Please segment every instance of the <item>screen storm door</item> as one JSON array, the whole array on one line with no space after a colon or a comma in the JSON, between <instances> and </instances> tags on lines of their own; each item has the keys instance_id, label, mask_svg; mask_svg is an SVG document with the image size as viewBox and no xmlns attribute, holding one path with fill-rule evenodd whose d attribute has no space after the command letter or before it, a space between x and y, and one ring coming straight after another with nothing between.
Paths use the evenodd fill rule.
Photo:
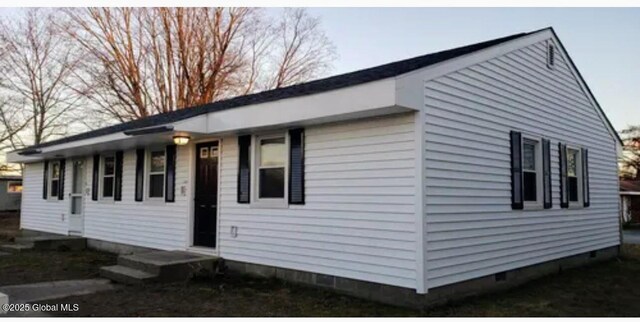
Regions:
<instances>
[{"instance_id":1,"label":"screen storm door","mask_svg":"<svg viewBox=\"0 0 640 322\"><path fill-rule=\"evenodd\" d=\"M219 149L219 141L202 143L196 145L196 159L194 213L194 236L193 245L214 248L216 247L217 212L218 196L218 171Z\"/></svg>"},{"instance_id":2,"label":"screen storm door","mask_svg":"<svg viewBox=\"0 0 640 322\"><path fill-rule=\"evenodd\" d=\"M83 160L74 160L72 163L72 186L69 195L70 204L69 225L69 234L72 235L82 236L84 224L83 211L83 191L85 183L85 166Z\"/></svg>"}]
</instances>

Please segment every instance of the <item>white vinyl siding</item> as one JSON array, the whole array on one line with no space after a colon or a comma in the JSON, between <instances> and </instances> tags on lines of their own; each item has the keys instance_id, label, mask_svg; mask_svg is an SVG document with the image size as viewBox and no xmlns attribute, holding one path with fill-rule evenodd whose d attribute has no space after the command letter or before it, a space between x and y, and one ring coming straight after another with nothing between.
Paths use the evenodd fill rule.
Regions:
<instances>
[{"instance_id":1,"label":"white vinyl siding","mask_svg":"<svg viewBox=\"0 0 640 322\"><path fill-rule=\"evenodd\" d=\"M223 137L220 189L220 256L227 259L294 269L414 288L416 282L415 243L415 187L414 118L412 113L393 116L309 127L305 128L305 205L290 205L285 209L269 209L237 203L237 180L238 154L236 137ZM231 236L231 226L238 227L236 239Z\"/></svg>"},{"instance_id":2,"label":"white vinyl siding","mask_svg":"<svg viewBox=\"0 0 640 322\"><path fill-rule=\"evenodd\" d=\"M191 162L191 149L187 146L178 146L177 151L176 174L176 200L172 203L164 202L164 199L158 200L145 200L141 202L135 202L135 174L136 150L126 150L123 155L122 201L104 200L92 201L89 195L85 195L85 237L126 244L168 250L183 249L187 246L189 218L190 174L189 169ZM93 166L92 157L87 157L86 162L86 171L87 185L91 186L91 173ZM185 186L186 195L181 195L181 186ZM144 181L149 181L147 176ZM144 166L148 169L148 163Z\"/></svg>"},{"instance_id":3,"label":"white vinyl siding","mask_svg":"<svg viewBox=\"0 0 640 322\"><path fill-rule=\"evenodd\" d=\"M425 85L426 140L425 145L427 243L426 261L428 286L431 288L619 244L616 143L573 76L562 56L556 53L553 70L547 69L547 42L540 42L496 58L429 81ZM515 130L551 139L552 209L532 211L516 211L511 209L509 130ZM591 207L579 209L561 209L559 197L558 141L589 149L589 163Z\"/></svg>"},{"instance_id":4,"label":"white vinyl siding","mask_svg":"<svg viewBox=\"0 0 640 322\"><path fill-rule=\"evenodd\" d=\"M50 197L46 200L42 198L44 162L25 164L23 178L23 187L20 224L21 228L46 232L62 234L67 234L68 230L68 217L69 205L67 196L62 200ZM64 192L70 191L71 173L67 168L64 179L65 187ZM48 166L51 167L51 162ZM50 196L50 189L48 192Z\"/></svg>"}]
</instances>

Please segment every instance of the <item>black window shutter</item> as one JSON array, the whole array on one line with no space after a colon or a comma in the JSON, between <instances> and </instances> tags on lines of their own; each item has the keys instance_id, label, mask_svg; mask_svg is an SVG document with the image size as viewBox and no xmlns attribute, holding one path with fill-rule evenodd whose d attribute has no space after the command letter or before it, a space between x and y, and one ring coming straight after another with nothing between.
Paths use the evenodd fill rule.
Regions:
<instances>
[{"instance_id":1,"label":"black window shutter","mask_svg":"<svg viewBox=\"0 0 640 322\"><path fill-rule=\"evenodd\" d=\"M47 160L44 161L43 178L43 191L42 195L43 199L47 199L48 195L48 175L49 161Z\"/></svg>"},{"instance_id":2,"label":"black window shutter","mask_svg":"<svg viewBox=\"0 0 640 322\"><path fill-rule=\"evenodd\" d=\"M251 139L251 135L238 136L239 161L238 166L237 191L237 203L250 203L250 157Z\"/></svg>"},{"instance_id":3,"label":"black window shutter","mask_svg":"<svg viewBox=\"0 0 640 322\"><path fill-rule=\"evenodd\" d=\"M123 163L123 151L116 151L115 156L115 175L114 200L117 201L121 201L122 199L122 185Z\"/></svg>"},{"instance_id":4,"label":"black window shutter","mask_svg":"<svg viewBox=\"0 0 640 322\"><path fill-rule=\"evenodd\" d=\"M583 186L583 195L584 207L589 207L590 205L589 181L588 160L588 149L584 148L582 150L582 164Z\"/></svg>"},{"instance_id":5,"label":"black window shutter","mask_svg":"<svg viewBox=\"0 0 640 322\"><path fill-rule=\"evenodd\" d=\"M543 175L543 198L544 208L547 209L552 208L552 195L551 180L552 182L551 173L551 168L550 145L550 141L547 139L542 139Z\"/></svg>"},{"instance_id":6,"label":"black window shutter","mask_svg":"<svg viewBox=\"0 0 640 322\"><path fill-rule=\"evenodd\" d=\"M511 131L510 135L511 147L511 172L512 178L511 182L512 198L512 209L523 209L523 183L522 164L521 147L522 137L520 132Z\"/></svg>"},{"instance_id":7,"label":"black window shutter","mask_svg":"<svg viewBox=\"0 0 640 322\"><path fill-rule=\"evenodd\" d=\"M568 208L569 204L568 198L569 196L569 188L567 182L567 169L568 171L567 162L567 153L566 144L558 143L559 160L560 180L560 206L563 208Z\"/></svg>"},{"instance_id":8,"label":"black window shutter","mask_svg":"<svg viewBox=\"0 0 640 322\"><path fill-rule=\"evenodd\" d=\"M59 177L60 175L58 182L58 200L64 200L64 192L65 172L65 159L63 159L59 161Z\"/></svg>"},{"instance_id":9,"label":"black window shutter","mask_svg":"<svg viewBox=\"0 0 640 322\"><path fill-rule=\"evenodd\" d=\"M98 200L99 180L99 175L100 155L95 155L93 156L93 160L92 191L92 200L96 201Z\"/></svg>"},{"instance_id":10,"label":"black window shutter","mask_svg":"<svg viewBox=\"0 0 640 322\"><path fill-rule=\"evenodd\" d=\"M289 171L289 204L304 204L305 200L304 181L304 129L293 129L289 131L290 140Z\"/></svg>"},{"instance_id":11,"label":"black window shutter","mask_svg":"<svg viewBox=\"0 0 640 322\"><path fill-rule=\"evenodd\" d=\"M136 165L135 188L135 201L139 202L143 200L144 188L144 171L145 153L145 149L136 149Z\"/></svg>"},{"instance_id":12,"label":"black window shutter","mask_svg":"<svg viewBox=\"0 0 640 322\"><path fill-rule=\"evenodd\" d=\"M175 179L176 157L176 145L168 145L166 148L166 162L165 185L165 202L175 202Z\"/></svg>"}]
</instances>

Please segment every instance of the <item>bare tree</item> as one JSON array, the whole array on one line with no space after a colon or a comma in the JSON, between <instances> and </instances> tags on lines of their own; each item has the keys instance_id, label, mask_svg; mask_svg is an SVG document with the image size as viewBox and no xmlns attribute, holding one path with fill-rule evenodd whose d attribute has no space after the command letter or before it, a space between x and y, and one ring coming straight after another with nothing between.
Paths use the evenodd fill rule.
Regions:
<instances>
[{"instance_id":1,"label":"bare tree","mask_svg":"<svg viewBox=\"0 0 640 322\"><path fill-rule=\"evenodd\" d=\"M261 90L280 87L307 80L324 72L334 58L334 48L320 29L318 19L310 16L303 10L286 10L281 22L267 17L258 8L92 8L88 9L62 9L66 20L59 25L82 49L83 60L82 67L76 74L84 85L78 89L99 107L99 111L115 117L120 121L142 118L152 114L209 103L220 99Z\"/></svg>"},{"instance_id":2,"label":"bare tree","mask_svg":"<svg viewBox=\"0 0 640 322\"><path fill-rule=\"evenodd\" d=\"M3 50L0 60L0 94L6 98L5 104L10 114L4 110L0 115L0 121L9 135L9 139L13 148L29 144L39 144L51 138L67 134L72 123L71 113L83 97L70 88L73 74L78 62L73 57L73 49L64 34L52 26L53 12L39 9L29 9L24 15L12 20L0 22L0 45Z\"/></svg>"},{"instance_id":3,"label":"bare tree","mask_svg":"<svg viewBox=\"0 0 640 322\"><path fill-rule=\"evenodd\" d=\"M640 126L630 126L621 131L623 138L623 151L619 160L620 166L620 176L625 179L640 180Z\"/></svg>"},{"instance_id":4,"label":"bare tree","mask_svg":"<svg viewBox=\"0 0 640 322\"><path fill-rule=\"evenodd\" d=\"M269 83L271 88L278 88L308 80L321 75L329 69L329 62L335 59L335 50L332 44L320 28L320 18L310 16L304 9L296 8L294 9L285 9L282 19L274 30L278 38L275 42L275 69Z\"/></svg>"}]
</instances>

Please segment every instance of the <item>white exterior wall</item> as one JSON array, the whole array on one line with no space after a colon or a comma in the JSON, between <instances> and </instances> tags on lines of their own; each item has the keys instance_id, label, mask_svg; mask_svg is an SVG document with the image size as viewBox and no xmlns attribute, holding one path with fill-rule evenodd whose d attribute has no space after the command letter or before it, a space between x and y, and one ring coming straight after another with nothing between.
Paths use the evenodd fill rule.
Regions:
<instances>
[{"instance_id":1,"label":"white exterior wall","mask_svg":"<svg viewBox=\"0 0 640 322\"><path fill-rule=\"evenodd\" d=\"M546 67L546 42L540 42L491 60L427 81L425 87L425 146L427 242L426 260L428 288L435 287L619 244L618 217L618 185L616 155L614 139L580 87L560 54L556 54L555 70ZM553 209L529 211L511 210L510 130L551 139L551 158ZM589 148L589 166L591 206L583 209L561 209L559 198L558 140Z\"/></svg>"},{"instance_id":2,"label":"white exterior wall","mask_svg":"<svg viewBox=\"0 0 640 322\"><path fill-rule=\"evenodd\" d=\"M305 205L291 205L284 209L272 209L237 203L237 136L222 137L218 243L219 256L227 259L327 274L412 288L416 288L415 145L414 112L396 115L307 127L305 131ZM191 234L191 182L192 148L188 146L177 149L176 188L176 203L134 201L136 150L124 151L122 201L91 201L92 156L85 157L86 180L84 237L165 250L188 248ZM42 163L28 164L25 171L24 207L22 218L25 228L64 234L68 232L68 222L60 220L62 213L68 218L72 159L67 159L64 201L45 201L41 199L42 179ZM231 238L230 226L238 226L238 237ZM181 186L185 186L187 194L181 195Z\"/></svg>"},{"instance_id":3,"label":"white exterior wall","mask_svg":"<svg viewBox=\"0 0 640 322\"><path fill-rule=\"evenodd\" d=\"M139 246L168 250L185 249L189 235L190 201L191 189L190 180L191 150L190 146L178 146L176 154L176 176L175 203L167 202L163 200L145 200L141 202L135 202L135 182L136 150L126 150L123 156L123 166L122 201L91 201L91 195L85 196L85 237ZM87 184L91 185L91 176L93 165L92 157L87 157ZM185 186L186 194L181 194L181 186ZM149 178L145 176L145 186Z\"/></svg>"},{"instance_id":4,"label":"white exterior wall","mask_svg":"<svg viewBox=\"0 0 640 322\"><path fill-rule=\"evenodd\" d=\"M237 141L235 137L223 138L221 178L220 183L221 190L219 232L220 256L227 259L307 271L412 288L416 288L415 184L414 115L410 113L395 116L310 127L305 129L305 205L291 205L285 209L267 209L237 203ZM231 226L238 226L237 238L230 237Z\"/></svg>"},{"instance_id":5,"label":"white exterior wall","mask_svg":"<svg viewBox=\"0 0 640 322\"><path fill-rule=\"evenodd\" d=\"M135 165L136 155L135 150L126 150L123 157L123 170L122 201L105 200L91 201L91 189L93 162L93 156L84 157L85 163L84 228L84 237L138 246L169 250L186 249L189 225L190 176L191 152L190 147L178 147L176 169L176 199L174 203L165 203L164 200L135 202ZM66 159L64 200L42 200L43 162L25 164L23 200L21 216L21 227L23 228L62 234L67 234L69 229L68 217L70 204L68 194L71 190L72 174L72 159ZM185 186L186 194L181 194L181 186Z\"/></svg>"},{"instance_id":6,"label":"white exterior wall","mask_svg":"<svg viewBox=\"0 0 640 322\"><path fill-rule=\"evenodd\" d=\"M68 213L69 209L68 198L66 198L70 188L71 177L68 164L66 166L64 182L64 186L65 200L51 199L45 201L42 197L44 162L25 164L23 175L23 187L20 224L20 228L60 234L67 234L68 230Z\"/></svg>"}]
</instances>

